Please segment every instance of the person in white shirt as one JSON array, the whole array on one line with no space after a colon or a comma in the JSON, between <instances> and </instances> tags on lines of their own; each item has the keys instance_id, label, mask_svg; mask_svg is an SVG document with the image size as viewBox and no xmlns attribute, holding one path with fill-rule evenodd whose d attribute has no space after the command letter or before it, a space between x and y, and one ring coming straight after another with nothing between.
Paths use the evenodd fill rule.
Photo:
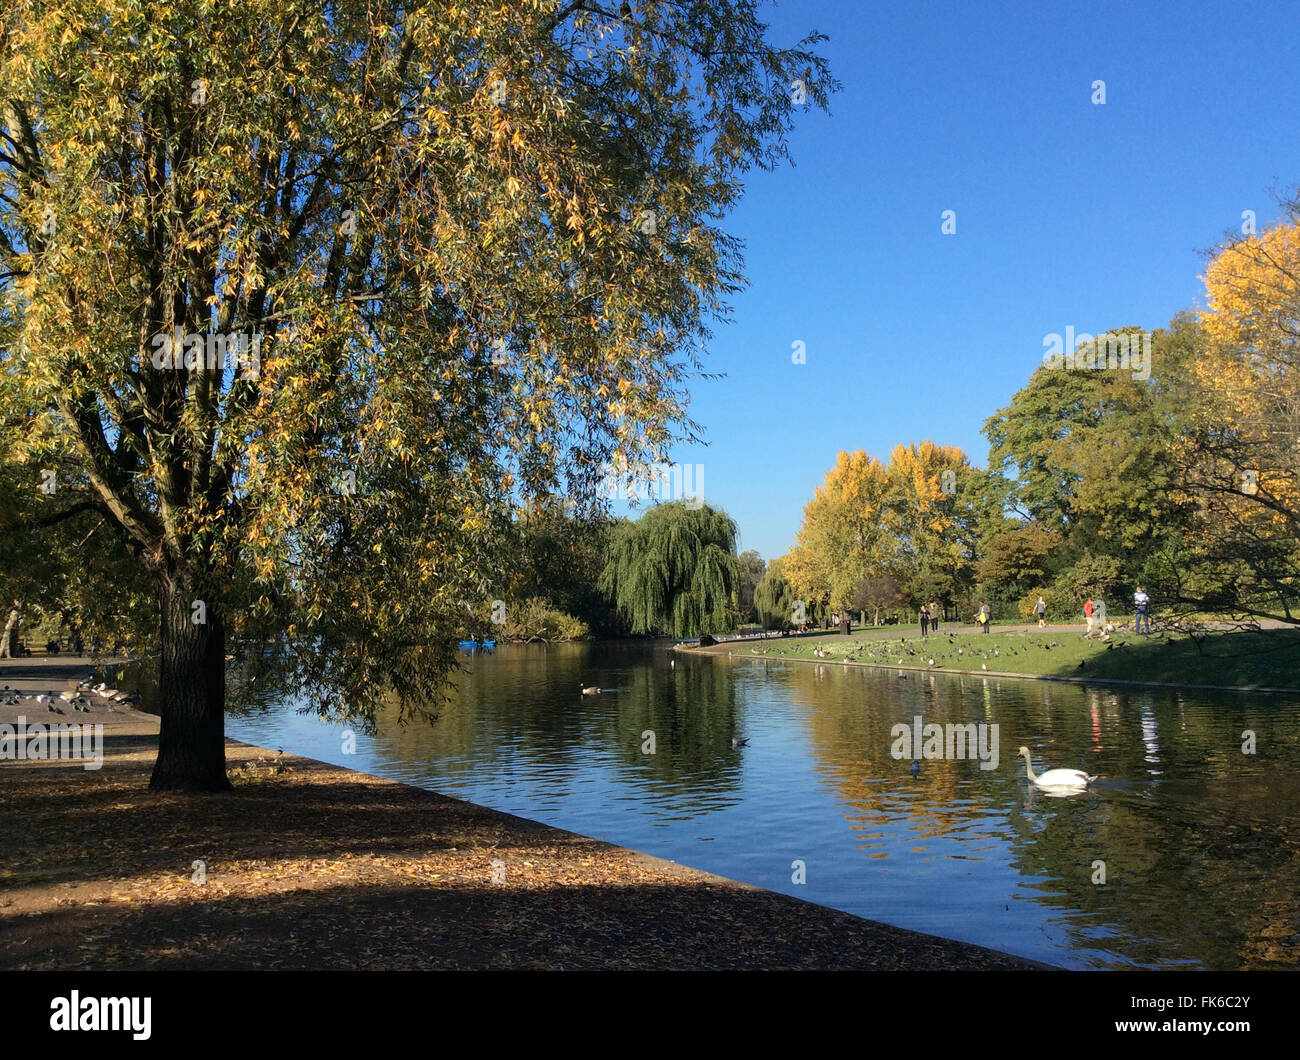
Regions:
<instances>
[{"instance_id":1,"label":"person in white shirt","mask_svg":"<svg viewBox=\"0 0 1300 1060\"><path fill-rule=\"evenodd\" d=\"M1134 595L1135 609L1135 632L1150 634L1149 614L1150 604L1150 598L1140 585Z\"/></svg>"}]
</instances>

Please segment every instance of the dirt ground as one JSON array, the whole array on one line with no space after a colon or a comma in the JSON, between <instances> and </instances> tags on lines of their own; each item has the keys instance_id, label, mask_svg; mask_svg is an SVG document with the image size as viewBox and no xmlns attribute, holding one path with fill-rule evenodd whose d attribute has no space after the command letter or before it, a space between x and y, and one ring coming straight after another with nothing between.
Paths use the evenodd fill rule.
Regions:
<instances>
[{"instance_id":1,"label":"dirt ground","mask_svg":"<svg viewBox=\"0 0 1300 1060\"><path fill-rule=\"evenodd\" d=\"M57 717L33 700L0 708L0 724L76 722L105 725L103 768L86 771L81 761L0 761L0 969L1026 969L1042 965L977 947L889 927L409 786L231 741L227 751L234 792L198 797L147 791L159 721L150 715L95 702L91 712ZM71 687L86 665L0 666L0 682L29 693Z\"/></svg>"}]
</instances>

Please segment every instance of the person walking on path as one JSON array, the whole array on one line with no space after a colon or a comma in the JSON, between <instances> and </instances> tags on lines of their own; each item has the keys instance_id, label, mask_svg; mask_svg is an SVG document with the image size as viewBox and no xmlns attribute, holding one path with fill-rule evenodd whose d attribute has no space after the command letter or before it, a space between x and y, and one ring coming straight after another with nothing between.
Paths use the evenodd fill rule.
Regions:
<instances>
[{"instance_id":1,"label":"person walking on path","mask_svg":"<svg viewBox=\"0 0 1300 1060\"><path fill-rule=\"evenodd\" d=\"M1138 586L1134 596L1135 606L1135 632L1139 634L1150 634L1149 614L1150 598L1141 586Z\"/></svg>"},{"instance_id":2,"label":"person walking on path","mask_svg":"<svg viewBox=\"0 0 1300 1060\"><path fill-rule=\"evenodd\" d=\"M922 604L920 608L920 619L921 635L924 637L928 635L929 616L929 612L926 605Z\"/></svg>"},{"instance_id":3,"label":"person walking on path","mask_svg":"<svg viewBox=\"0 0 1300 1060\"><path fill-rule=\"evenodd\" d=\"M991 615L990 610L986 602L982 602L977 617L978 622L982 628L982 632L986 634L989 632L989 626Z\"/></svg>"},{"instance_id":4,"label":"person walking on path","mask_svg":"<svg viewBox=\"0 0 1300 1060\"><path fill-rule=\"evenodd\" d=\"M937 633L939 625L939 617L941 613L940 608L937 602L931 602L929 609L931 632Z\"/></svg>"},{"instance_id":5,"label":"person walking on path","mask_svg":"<svg viewBox=\"0 0 1300 1060\"><path fill-rule=\"evenodd\" d=\"M1086 620L1087 628L1085 639L1091 640L1095 631L1096 623L1094 615L1094 604L1091 597L1085 601L1083 612Z\"/></svg>"},{"instance_id":6,"label":"person walking on path","mask_svg":"<svg viewBox=\"0 0 1300 1060\"><path fill-rule=\"evenodd\" d=\"M1044 599L1040 596L1037 601L1034 608L1038 621L1038 628L1045 628L1045 617L1046 605Z\"/></svg>"}]
</instances>

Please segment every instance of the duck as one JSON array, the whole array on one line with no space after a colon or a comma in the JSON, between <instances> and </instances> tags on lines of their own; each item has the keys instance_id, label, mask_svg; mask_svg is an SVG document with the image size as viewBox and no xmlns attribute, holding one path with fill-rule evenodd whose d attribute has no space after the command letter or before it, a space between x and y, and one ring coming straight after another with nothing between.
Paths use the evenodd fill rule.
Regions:
<instances>
[{"instance_id":1,"label":"duck","mask_svg":"<svg viewBox=\"0 0 1300 1060\"><path fill-rule=\"evenodd\" d=\"M747 745L749 741L748 738L732 738L731 744L733 749L743 747Z\"/></svg>"},{"instance_id":2,"label":"duck","mask_svg":"<svg viewBox=\"0 0 1300 1060\"><path fill-rule=\"evenodd\" d=\"M1060 768L1049 770L1037 776L1033 771L1030 752L1027 747L1021 746L1016 755L1025 758L1028 778L1041 788L1066 788L1083 789L1099 777L1088 774L1082 770Z\"/></svg>"},{"instance_id":3,"label":"duck","mask_svg":"<svg viewBox=\"0 0 1300 1060\"><path fill-rule=\"evenodd\" d=\"M582 695L597 695L601 694L602 690L600 687L594 686L590 686L580 685Z\"/></svg>"}]
</instances>

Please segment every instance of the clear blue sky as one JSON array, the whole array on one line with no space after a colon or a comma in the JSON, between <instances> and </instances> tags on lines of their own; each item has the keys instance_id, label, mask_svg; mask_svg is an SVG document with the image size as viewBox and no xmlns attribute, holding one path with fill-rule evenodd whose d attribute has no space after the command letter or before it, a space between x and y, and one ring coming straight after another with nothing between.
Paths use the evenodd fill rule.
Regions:
<instances>
[{"instance_id":1,"label":"clear blue sky","mask_svg":"<svg viewBox=\"0 0 1300 1060\"><path fill-rule=\"evenodd\" d=\"M764 10L775 41L789 44L814 28L830 36L823 49L844 89L832 99L830 116L810 110L790 141L796 167L755 174L729 228L745 239L749 289L734 300L734 323L718 328L706 366L726 379L693 382L691 414L705 429L709 446L675 449L674 459L704 466L704 497L738 520L741 544L771 559L791 547L806 503L841 449L863 449L884 460L894 445L926 439L961 446L980 467L988 460L982 423L1023 385L1041 360L1046 333L1165 326L1173 314L1202 300L1203 255L1252 208L1262 224L1278 215L1271 189L1300 183L1300 6L1291 0L1268 3L878 3L867 0L785 0ZM941 235L941 212L956 210L957 234ZM1106 105L1091 104L1091 83L1106 81ZM791 342L806 343L807 364L791 364Z\"/></svg>"}]
</instances>

